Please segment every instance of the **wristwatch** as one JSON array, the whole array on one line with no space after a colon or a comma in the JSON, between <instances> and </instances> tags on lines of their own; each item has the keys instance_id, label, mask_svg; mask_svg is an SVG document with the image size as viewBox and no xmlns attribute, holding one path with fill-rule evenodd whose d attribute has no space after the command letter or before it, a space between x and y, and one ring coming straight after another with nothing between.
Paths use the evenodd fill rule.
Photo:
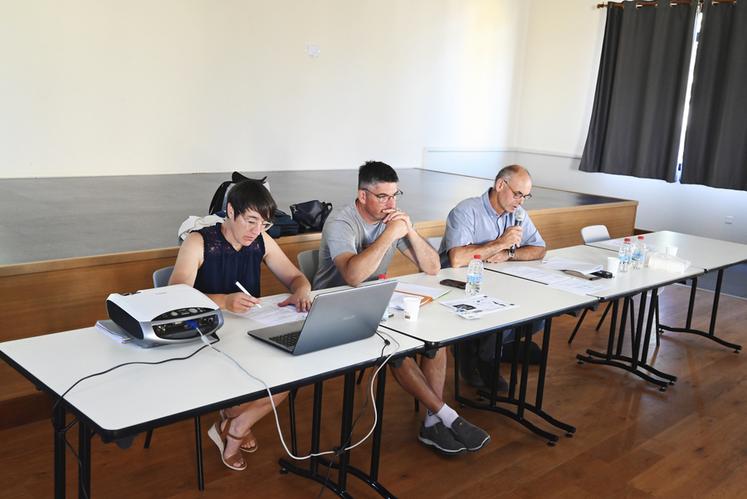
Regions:
<instances>
[{"instance_id":1,"label":"wristwatch","mask_svg":"<svg viewBox=\"0 0 747 499\"><path fill-rule=\"evenodd\" d=\"M508 258L509 260L513 260L515 257L515 249L514 247L510 247L507 251L508 251Z\"/></svg>"}]
</instances>

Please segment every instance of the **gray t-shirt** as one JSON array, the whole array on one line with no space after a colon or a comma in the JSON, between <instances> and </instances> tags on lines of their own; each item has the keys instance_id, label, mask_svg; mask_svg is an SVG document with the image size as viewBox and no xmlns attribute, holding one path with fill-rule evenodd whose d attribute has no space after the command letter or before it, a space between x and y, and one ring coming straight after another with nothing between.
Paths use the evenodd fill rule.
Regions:
<instances>
[{"instance_id":1,"label":"gray t-shirt","mask_svg":"<svg viewBox=\"0 0 747 499\"><path fill-rule=\"evenodd\" d=\"M386 224L379 222L372 224L367 223L360 215L354 203L332 211L325 222L323 229L319 255L319 266L313 282L313 289L322 289L347 284L333 262L337 256L346 253L359 254L371 245L386 229ZM385 273L396 249L403 251L410 246L406 237L394 242L385 254L376 270L368 279L375 278L380 274Z\"/></svg>"},{"instance_id":2,"label":"gray t-shirt","mask_svg":"<svg viewBox=\"0 0 747 499\"><path fill-rule=\"evenodd\" d=\"M465 199L452 209L447 218L445 232L439 250L442 269L449 266L448 251L453 248L475 244L476 245L484 244L501 236L505 230L515 224L515 213L505 212L499 216L491 204L489 198L490 189L481 196ZM527 213L522 224L523 231L520 246L547 246Z\"/></svg>"}]
</instances>

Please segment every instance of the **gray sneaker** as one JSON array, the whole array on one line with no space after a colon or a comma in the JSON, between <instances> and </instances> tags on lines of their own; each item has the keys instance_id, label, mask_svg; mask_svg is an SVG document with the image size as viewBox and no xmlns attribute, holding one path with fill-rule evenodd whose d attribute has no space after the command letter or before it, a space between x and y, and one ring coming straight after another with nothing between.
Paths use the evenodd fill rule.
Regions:
<instances>
[{"instance_id":1,"label":"gray sneaker","mask_svg":"<svg viewBox=\"0 0 747 499\"><path fill-rule=\"evenodd\" d=\"M464 444L457 440L452 432L440 422L427 428L423 423L420 429L418 437L419 441L426 445L433 447L442 453L448 455L456 455L465 452L467 449Z\"/></svg>"},{"instance_id":2,"label":"gray sneaker","mask_svg":"<svg viewBox=\"0 0 747 499\"><path fill-rule=\"evenodd\" d=\"M468 422L460 416L452 423L451 430L455 438L465 446L470 451L477 451L486 445L490 440L489 434L482 429Z\"/></svg>"}]
</instances>

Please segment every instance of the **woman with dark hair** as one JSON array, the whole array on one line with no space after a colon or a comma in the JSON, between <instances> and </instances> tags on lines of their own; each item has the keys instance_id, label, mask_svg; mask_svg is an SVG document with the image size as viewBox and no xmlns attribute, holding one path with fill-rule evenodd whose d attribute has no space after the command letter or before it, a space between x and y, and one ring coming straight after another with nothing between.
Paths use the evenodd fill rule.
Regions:
<instances>
[{"instance_id":1,"label":"woman with dark hair","mask_svg":"<svg viewBox=\"0 0 747 499\"><path fill-rule=\"evenodd\" d=\"M227 202L226 217L223 223L191 233L180 248L169 284L187 284L203 292L223 309L242 314L259 303L260 289L260 265L263 261L274 275L292 292L279 306L294 305L298 311L308 311L311 303L309 282L265 231L270 228L276 205L268 190L258 182L249 180L239 183L230 191ZM251 431L253 425L273 409L268 397L221 411L221 420L211 427L208 434L220 449L222 462L232 470L243 470L248 466L241 453L257 451L257 442ZM287 392L272 396L276 405L286 398ZM237 288L237 282L241 283L250 295Z\"/></svg>"}]
</instances>

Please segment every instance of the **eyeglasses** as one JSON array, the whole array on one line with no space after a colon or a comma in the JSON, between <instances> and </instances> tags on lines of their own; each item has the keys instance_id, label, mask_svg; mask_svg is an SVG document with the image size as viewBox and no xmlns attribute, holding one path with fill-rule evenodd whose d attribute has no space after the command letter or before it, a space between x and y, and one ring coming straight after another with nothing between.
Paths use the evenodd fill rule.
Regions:
<instances>
[{"instance_id":1,"label":"eyeglasses","mask_svg":"<svg viewBox=\"0 0 747 499\"><path fill-rule=\"evenodd\" d=\"M514 200L518 200L522 199L524 200L528 200L532 198L532 194L531 193L527 194L523 194L522 192L513 190L506 179L504 179L504 182L507 188L512 192Z\"/></svg>"},{"instance_id":2,"label":"eyeglasses","mask_svg":"<svg viewBox=\"0 0 747 499\"><path fill-rule=\"evenodd\" d=\"M245 225L250 229L255 229L259 226L261 226L261 230L266 231L270 229L274 225L273 222L262 221L253 217L249 218L245 218L244 216L238 216L237 218Z\"/></svg>"},{"instance_id":3,"label":"eyeglasses","mask_svg":"<svg viewBox=\"0 0 747 499\"><path fill-rule=\"evenodd\" d=\"M394 200L398 197L403 195L403 192L401 190L397 190L394 194L390 195L383 193L378 194L371 191L369 189L363 188L363 190L371 194L377 198L378 202L383 203L388 202L386 201Z\"/></svg>"}]
</instances>

